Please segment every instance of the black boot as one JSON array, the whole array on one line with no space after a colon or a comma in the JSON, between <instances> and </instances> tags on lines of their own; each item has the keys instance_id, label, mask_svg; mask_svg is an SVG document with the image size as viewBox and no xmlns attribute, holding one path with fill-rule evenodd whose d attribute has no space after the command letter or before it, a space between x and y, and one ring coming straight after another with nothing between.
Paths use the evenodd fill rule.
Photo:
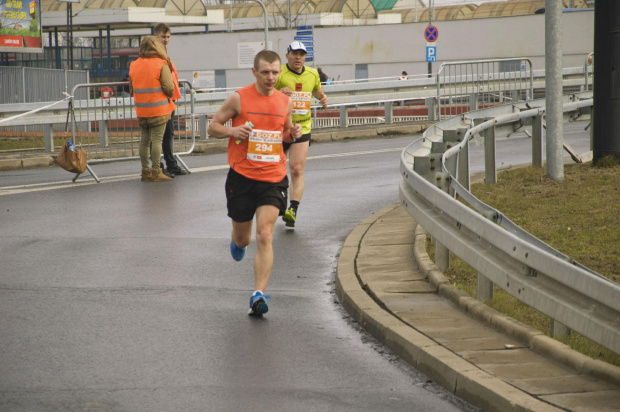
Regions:
<instances>
[{"instance_id":1,"label":"black boot","mask_svg":"<svg viewBox=\"0 0 620 412\"><path fill-rule=\"evenodd\" d=\"M170 166L167 168L167 172L176 175L186 175L188 174L187 171L177 165L172 165L174 166Z\"/></svg>"}]
</instances>

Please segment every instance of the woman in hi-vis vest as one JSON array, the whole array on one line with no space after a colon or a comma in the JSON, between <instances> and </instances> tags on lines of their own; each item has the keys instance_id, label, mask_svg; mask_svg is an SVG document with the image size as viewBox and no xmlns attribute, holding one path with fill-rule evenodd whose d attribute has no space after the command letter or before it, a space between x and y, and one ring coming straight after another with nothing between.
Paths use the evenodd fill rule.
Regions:
<instances>
[{"instance_id":1,"label":"woman in hi-vis vest","mask_svg":"<svg viewBox=\"0 0 620 412\"><path fill-rule=\"evenodd\" d=\"M139 58L131 63L129 71L130 94L134 97L134 102L141 132L141 139L139 151L142 168L142 181L169 181L173 179L163 174L160 168L160 159L162 151L162 141L167 121L171 118L171 113L177 108L171 99L174 92L174 85L169 64L169 58L162 42L157 36L145 36L140 45Z\"/></svg>"}]
</instances>

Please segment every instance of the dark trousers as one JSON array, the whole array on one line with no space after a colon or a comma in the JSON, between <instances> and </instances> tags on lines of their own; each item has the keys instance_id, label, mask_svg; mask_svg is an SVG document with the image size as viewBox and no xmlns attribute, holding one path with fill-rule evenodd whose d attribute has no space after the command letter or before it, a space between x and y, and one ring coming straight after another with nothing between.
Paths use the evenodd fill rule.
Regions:
<instances>
[{"instance_id":1,"label":"dark trousers","mask_svg":"<svg viewBox=\"0 0 620 412\"><path fill-rule=\"evenodd\" d=\"M178 166L175 158L174 157L174 148L173 144L174 140L174 126L173 121L175 113L176 112L172 112L171 118L166 124L165 132L163 137L162 146L163 157L167 168L175 168Z\"/></svg>"}]
</instances>

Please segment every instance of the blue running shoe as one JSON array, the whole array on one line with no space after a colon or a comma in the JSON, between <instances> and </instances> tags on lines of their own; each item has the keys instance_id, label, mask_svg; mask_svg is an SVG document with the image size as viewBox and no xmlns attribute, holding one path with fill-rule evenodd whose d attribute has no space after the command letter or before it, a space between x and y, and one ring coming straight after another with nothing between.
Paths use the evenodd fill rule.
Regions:
<instances>
[{"instance_id":1,"label":"blue running shoe","mask_svg":"<svg viewBox=\"0 0 620 412\"><path fill-rule=\"evenodd\" d=\"M244 248L240 248L233 242L235 241L231 241L230 246L231 254L234 260L237 261L241 261L244 257L246 249L244 246Z\"/></svg>"},{"instance_id":2,"label":"blue running shoe","mask_svg":"<svg viewBox=\"0 0 620 412\"><path fill-rule=\"evenodd\" d=\"M257 291L250 297L250 304L249 315L256 316L261 316L268 312L268 303L267 303L270 298L270 296L265 295L258 291Z\"/></svg>"}]
</instances>

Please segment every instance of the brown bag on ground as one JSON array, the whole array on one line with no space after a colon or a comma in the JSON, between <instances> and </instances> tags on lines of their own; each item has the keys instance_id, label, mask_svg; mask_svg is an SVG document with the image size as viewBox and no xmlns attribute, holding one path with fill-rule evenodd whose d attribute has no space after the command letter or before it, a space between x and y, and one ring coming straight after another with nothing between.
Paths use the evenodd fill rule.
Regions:
<instances>
[{"instance_id":1,"label":"brown bag on ground","mask_svg":"<svg viewBox=\"0 0 620 412\"><path fill-rule=\"evenodd\" d=\"M87 162L87 154L86 150L74 146L74 151L70 150L68 146L69 141L66 141L61 148L56 160L57 164L64 169L70 172L81 174L86 170Z\"/></svg>"}]
</instances>

